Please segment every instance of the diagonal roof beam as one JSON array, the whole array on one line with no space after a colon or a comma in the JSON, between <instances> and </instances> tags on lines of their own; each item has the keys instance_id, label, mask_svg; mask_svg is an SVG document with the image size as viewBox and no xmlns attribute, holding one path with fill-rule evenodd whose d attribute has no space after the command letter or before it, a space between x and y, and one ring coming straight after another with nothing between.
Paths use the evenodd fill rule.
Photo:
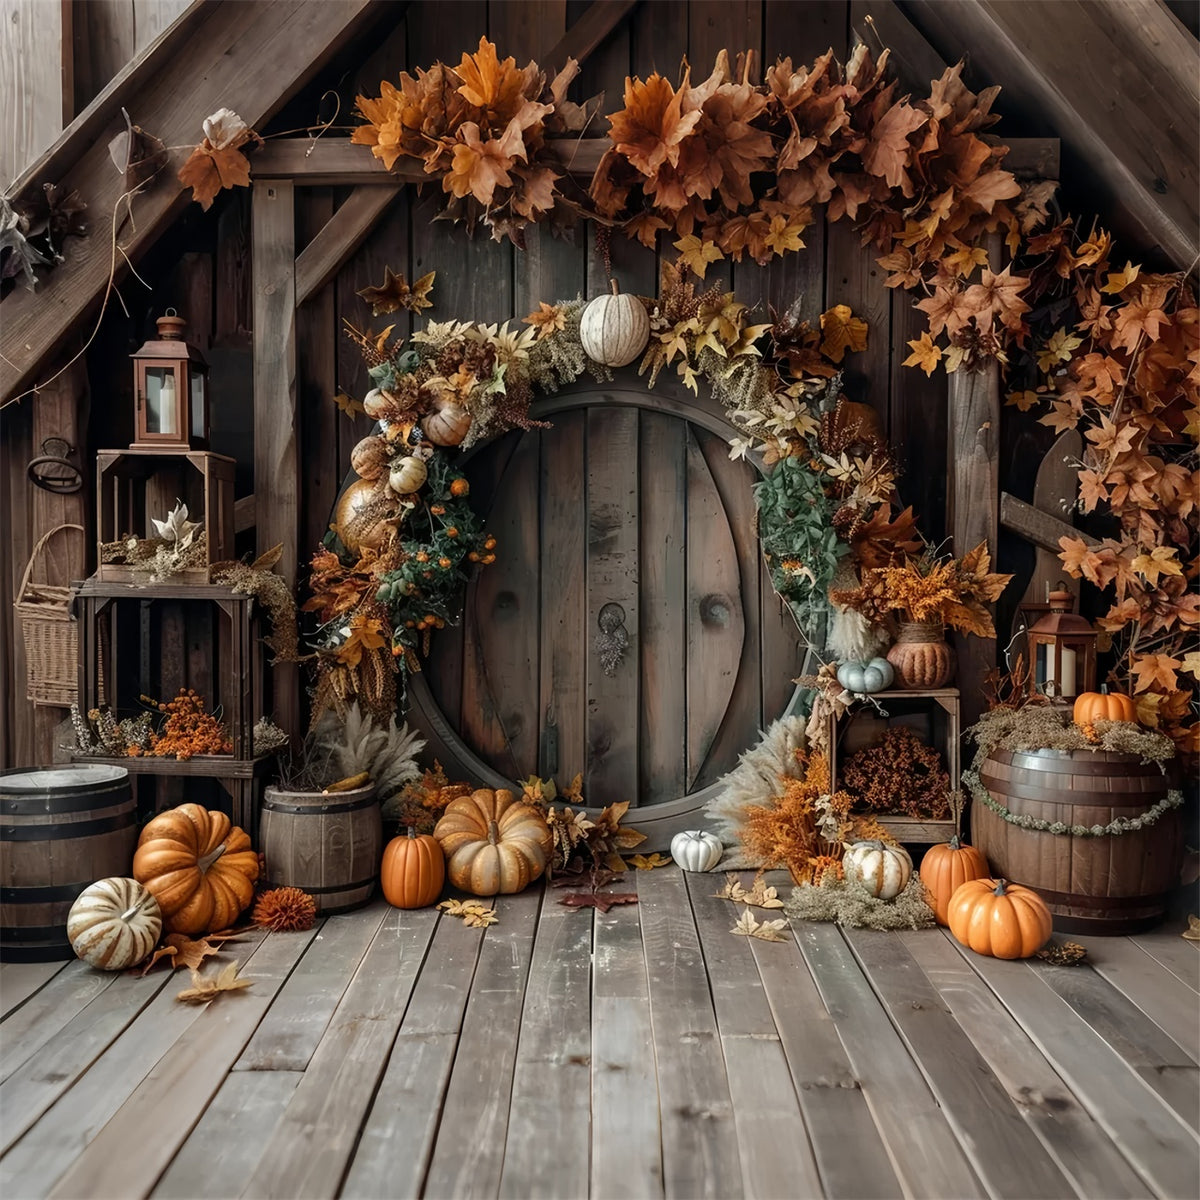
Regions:
<instances>
[{"instance_id":1,"label":"diagonal roof beam","mask_svg":"<svg viewBox=\"0 0 1200 1200\"><path fill-rule=\"evenodd\" d=\"M544 57L543 66L559 71L568 57L572 57L581 65L628 16L637 5L638 0L594 0L589 7Z\"/></svg>"},{"instance_id":2,"label":"diagonal roof beam","mask_svg":"<svg viewBox=\"0 0 1200 1200\"><path fill-rule=\"evenodd\" d=\"M106 287L113 258L123 266L123 257L111 247L112 216L125 185L108 157L107 140L124 126L119 109L124 106L134 121L172 147L193 145L200 140L202 119L222 106L234 109L253 127L263 123L348 42L382 11L374 0L340 0L336 3L309 3L304 0L260 0L252 4L199 0L80 115L55 146L24 175L26 182L54 181L67 190L77 189L88 204L92 236L69 242L67 261L40 281L36 292L14 289L0 307L0 402L7 403L38 383L50 356L95 309ZM175 175L184 155L175 151L167 168L133 206L135 222L122 229L121 249L134 260L190 201Z\"/></svg>"}]
</instances>

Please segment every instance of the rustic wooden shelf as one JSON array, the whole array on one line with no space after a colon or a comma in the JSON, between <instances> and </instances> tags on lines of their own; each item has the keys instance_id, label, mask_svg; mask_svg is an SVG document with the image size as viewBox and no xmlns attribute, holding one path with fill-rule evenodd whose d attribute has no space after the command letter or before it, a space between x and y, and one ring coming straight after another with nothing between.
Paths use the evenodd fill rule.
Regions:
<instances>
[{"instance_id":1,"label":"rustic wooden shelf","mask_svg":"<svg viewBox=\"0 0 1200 1200\"><path fill-rule=\"evenodd\" d=\"M168 774L181 776L238 779L249 779L261 776L272 763L274 754L267 754L251 759L235 759L231 756L219 755L195 755L191 759L181 760L172 757L147 755L137 757L109 756L75 753L70 756L71 762L119 766L128 770L130 774L157 775Z\"/></svg>"}]
</instances>

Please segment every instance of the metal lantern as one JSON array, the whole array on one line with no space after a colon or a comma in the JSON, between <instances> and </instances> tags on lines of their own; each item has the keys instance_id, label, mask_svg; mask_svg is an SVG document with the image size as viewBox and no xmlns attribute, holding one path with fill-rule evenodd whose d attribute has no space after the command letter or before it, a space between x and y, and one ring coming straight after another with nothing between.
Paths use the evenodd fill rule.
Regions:
<instances>
[{"instance_id":1,"label":"metal lantern","mask_svg":"<svg viewBox=\"0 0 1200 1200\"><path fill-rule=\"evenodd\" d=\"M1051 592L1048 598L1050 611L1040 618L1028 631L1028 643L1032 666L1030 686L1032 695L1041 695L1053 701L1070 701L1082 693L1094 690L1096 674L1096 648L1097 634L1088 621L1073 612L1073 595L1064 589Z\"/></svg>"},{"instance_id":2,"label":"metal lantern","mask_svg":"<svg viewBox=\"0 0 1200 1200\"><path fill-rule=\"evenodd\" d=\"M158 338L149 340L133 356L135 379L134 389L136 408L135 421L136 437L130 449L158 449L173 450L206 449L209 441L208 364L198 348L182 339L186 323L169 307L164 316L157 319Z\"/></svg>"}]
</instances>

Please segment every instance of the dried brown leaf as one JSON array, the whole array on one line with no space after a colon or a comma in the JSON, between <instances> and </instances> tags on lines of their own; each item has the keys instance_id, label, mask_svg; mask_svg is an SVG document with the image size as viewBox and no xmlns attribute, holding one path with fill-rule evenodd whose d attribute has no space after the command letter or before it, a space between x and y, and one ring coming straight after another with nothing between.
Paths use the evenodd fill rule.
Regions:
<instances>
[{"instance_id":1,"label":"dried brown leaf","mask_svg":"<svg viewBox=\"0 0 1200 1200\"><path fill-rule=\"evenodd\" d=\"M251 986L252 980L238 978L238 964L230 963L216 977L204 976L194 969L192 973L192 987L177 993L176 1000L188 1003L207 1003L223 992L240 990Z\"/></svg>"}]
</instances>

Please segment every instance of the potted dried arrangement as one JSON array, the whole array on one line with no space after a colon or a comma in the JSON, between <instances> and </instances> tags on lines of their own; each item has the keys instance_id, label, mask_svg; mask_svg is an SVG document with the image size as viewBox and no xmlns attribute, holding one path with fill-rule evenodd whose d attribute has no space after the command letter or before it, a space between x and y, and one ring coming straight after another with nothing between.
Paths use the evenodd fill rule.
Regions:
<instances>
[{"instance_id":1,"label":"potted dried arrangement","mask_svg":"<svg viewBox=\"0 0 1200 1200\"><path fill-rule=\"evenodd\" d=\"M265 788L260 823L260 840L268 886L296 887L314 897L319 912L326 915L358 907L371 898L379 871L383 844L380 802L420 776L415 759L425 743L404 724L381 723L351 703L342 722L328 715L308 734L299 753L285 761L279 784Z\"/></svg>"}]
</instances>

